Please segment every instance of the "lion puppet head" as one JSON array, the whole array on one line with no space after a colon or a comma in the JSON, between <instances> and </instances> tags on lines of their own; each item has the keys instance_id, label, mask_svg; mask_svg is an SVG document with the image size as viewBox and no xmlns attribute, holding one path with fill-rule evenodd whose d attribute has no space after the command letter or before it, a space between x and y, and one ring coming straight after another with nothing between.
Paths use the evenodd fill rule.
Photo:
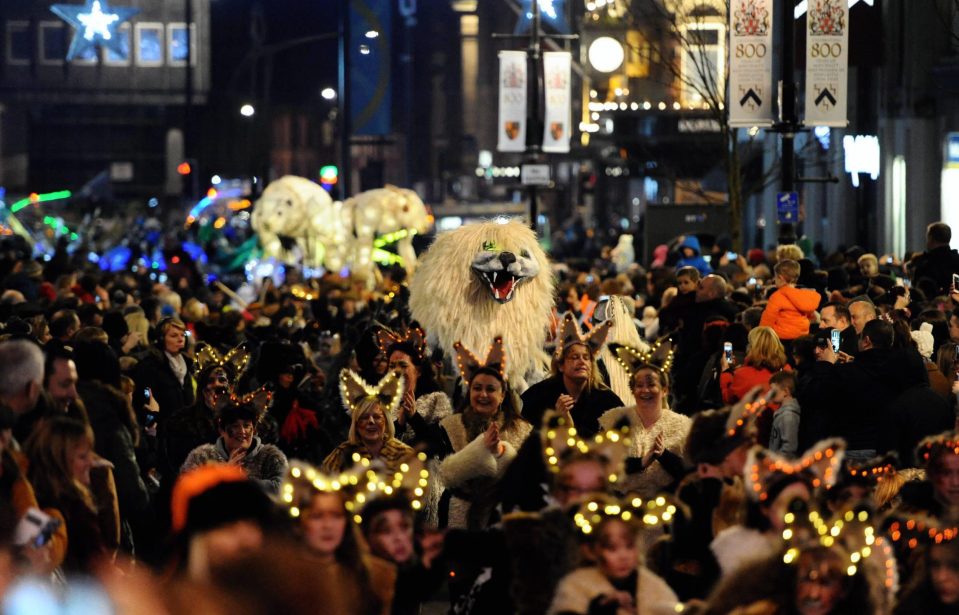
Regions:
<instances>
[{"instance_id":1,"label":"lion puppet head","mask_svg":"<svg viewBox=\"0 0 959 615\"><path fill-rule=\"evenodd\" d=\"M534 232L519 222L511 221L506 223L489 222L467 225L440 235L421 259L410 285L410 307L413 317L424 326L432 343L437 344L451 357L457 340L473 352L483 353L496 336L503 336L506 349L508 376L514 389L523 391L528 377L542 371L548 359L543 351L553 303L554 281L546 255L539 245Z\"/></svg>"}]
</instances>

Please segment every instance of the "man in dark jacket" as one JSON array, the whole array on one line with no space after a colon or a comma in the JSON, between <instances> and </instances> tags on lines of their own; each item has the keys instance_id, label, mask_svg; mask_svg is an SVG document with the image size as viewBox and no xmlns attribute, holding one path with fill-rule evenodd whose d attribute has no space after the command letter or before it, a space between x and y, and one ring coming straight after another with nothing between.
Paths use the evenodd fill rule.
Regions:
<instances>
[{"instance_id":1,"label":"man in dark jacket","mask_svg":"<svg viewBox=\"0 0 959 615\"><path fill-rule=\"evenodd\" d=\"M886 420L890 402L900 394L902 389L897 386L902 380L896 377L897 371L902 369L901 358L892 352L893 328L889 323L881 320L871 320L864 326L859 342L859 353L854 361L836 364L837 358L830 345L816 349L821 360L834 364L833 368L817 375L818 385L835 391L835 402L832 406L834 411L828 435L845 438L848 446L846 457L852 461L861 462L870 459L876 455L879 445L879 425Z\"/></svg>"},{"instance_id":2,"label":"man in dark jacket","mask_svg":"<svg viewBox=\"0 0 959 615\"><path fill-rule=\"evenodd\" d=\"M943 222L936 222L927 226L927 248L925 252L914 259L913 282L917 287L922 279L930 279L938 294L947 294L951 286L951 278L953 274L959 273L959 252L950 248L951 236L951 228Z\"/></svg>"},{"instance_id":3,"label":"man in dark jacket","mask_svg":"<svg viewBox=\"0 0 959 615\"><path fill-rule=\"evenodd\" d=\"M678 346L674 361L674 386L675 408L685 414L691 414L698 409L697 388L702 374L708 360L708 355L703 348L703 329L706 322L724 318L730 323L734 321L737 311L735 304L726 299L727 289L726 282L719 275L712 274L704 277L700 282L696 292L696 302L687 313L678 335Z\"/></svg>"},{"instance_id":4,"label":"man in dark jacket","mask_svg":"<svg viewBox=\"0 0 959 615\"><path fill-rule=\"evenodd\" d=\"M897 451L902 467L915 467L919 464L915 456L916 447L923 438L949 430L955 425L954 414L948 403L928 386L917 384L902 392L887 408L887 419L880 422L878 440L879 452Z\"/></svg>"}]
</instances>

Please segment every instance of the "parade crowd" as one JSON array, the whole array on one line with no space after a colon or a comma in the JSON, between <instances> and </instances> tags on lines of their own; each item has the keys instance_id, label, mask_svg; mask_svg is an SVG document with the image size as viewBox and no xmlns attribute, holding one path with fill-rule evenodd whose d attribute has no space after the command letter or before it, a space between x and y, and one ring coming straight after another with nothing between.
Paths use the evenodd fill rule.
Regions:
<instances>
[{"instance_id":1,"label":"parade crowd","mask_svg":"<svg viewBox=\"0 0 959 615\"><path fill-rule=\"evenodd\" d=\"M334 273L309 281L293 266L242 291L191 270L189 255L170 247L168 279L161 283L150 269L105 272L60 250L48 261L33 260L25 243L9 236L0 243L0 589L4 612L239 613L620 615L686 612L716 614L959 613L959 287L959 259L947 224L930 224L925 248L909 254L875 255L855 246L832 253L792 243L736 255L722 241L706 255L692 234L655 248L651 263L635 263L623 249L556 243L552 266L557 288L542 376L517 385L508 375L509 337L489 339L489 348L440 349L410 315L406 271L387 268L375 284Z\"/></svg>"}]
</instances>

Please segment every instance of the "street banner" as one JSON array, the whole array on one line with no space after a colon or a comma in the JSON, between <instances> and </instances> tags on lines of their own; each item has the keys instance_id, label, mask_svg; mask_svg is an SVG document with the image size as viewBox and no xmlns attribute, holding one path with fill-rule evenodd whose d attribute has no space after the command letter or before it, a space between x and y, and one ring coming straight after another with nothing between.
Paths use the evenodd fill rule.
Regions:
<instances>
[{"instance_id":1,"label":"street banner","mask_svg":"<svg viewBox=\"0 0 959 615\"><path fill-rule=\"evenodd\" d=\"M847 0L810 0L807 15L806 76L805 91L805 126L847 127L848 53L848 32L849 16Z\"/></svg>"},{"instance_id":2,"label":"street banner","mask_svg":"<svg viewBox=\"0 0 959 615\"><path fill-rule=\"evenodd\" d=\"M549 153L568 153L570 149L571 103L571 54L567 52L545 52L543 56L545 89L545 102L544 133L542 151Z\"/></svg>"},{"instance_id":3,"label":"street banner","mask_svg":"<svg viewBox=\"0 0 959 615\"><path fill-rule=\"evenodd\" d=\"M729 47L729 99L726 104L729 111L729 125L735 127L770 126L773 122L773 78L772 73L773 37L773 0L732 0L729 13L730 42Z\"/></svg>"},{"instance_id":4,"label":"street banner","mask_svg":"<svg viewBox=\"0 0 959 615\"><path fill-rule=\"evenodd\" d=\"M349 5L349 18L350 40L363 42L352 45L349 51L349 71L348 76L350 125L354 136L386 136L392 132L392 83L391 50L393 42L392 31L392 3L388 0L350 0ZM371 39L365 34L374 30L378 35Z\"/></svg>"},{"instance_id":5,"label":"street banner","mask_svg":"<svg viewBox=\"0 0 959 615\"><path fill-rule=\"evenodd\" d=\"M498 152L522 152L526 150L527 110L527 54L523 51L499 51L500 64L499 83L499 119L497 127L498 139Z\"/></svg>"}]
</instances>

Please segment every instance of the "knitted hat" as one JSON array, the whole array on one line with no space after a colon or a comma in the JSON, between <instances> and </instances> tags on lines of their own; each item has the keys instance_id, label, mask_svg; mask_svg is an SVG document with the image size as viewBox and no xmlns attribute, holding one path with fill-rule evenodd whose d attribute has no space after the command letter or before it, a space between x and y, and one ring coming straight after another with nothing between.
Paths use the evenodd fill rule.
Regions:
<instances>
[{"instance_id":1,"label":"knitted hat","mask_svg":"<svg viewBox=\"0 0 959 615\"><path fill-rule=\"evenodd\" d=\"M919 353L926 359L930 359L934 349L934 338L932 333L933 325L930 323L922 323L919 329L911 332L912 338L915 342L918 348Z\"/></svg>"}]
</instances>

